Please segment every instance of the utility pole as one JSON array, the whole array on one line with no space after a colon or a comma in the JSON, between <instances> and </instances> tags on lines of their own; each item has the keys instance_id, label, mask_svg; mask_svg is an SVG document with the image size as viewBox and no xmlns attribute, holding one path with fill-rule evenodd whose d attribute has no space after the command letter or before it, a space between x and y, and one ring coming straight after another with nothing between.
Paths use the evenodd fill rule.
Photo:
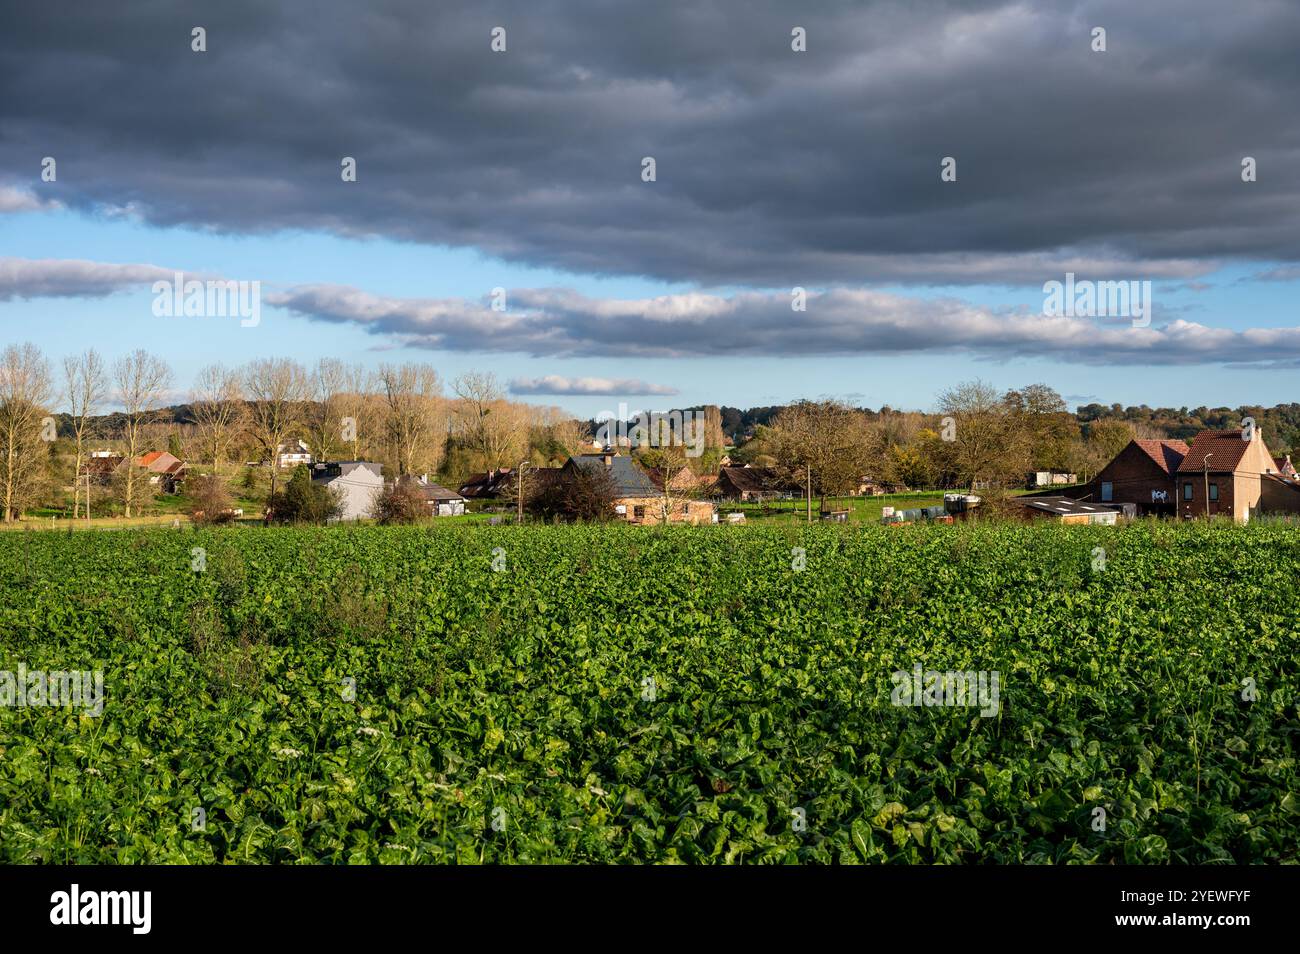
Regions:
<instances>
[{"instance_id":1,"label":"utility pole","mask_svg":"<svg viewBox=\"0 0 1300 954\"><path fill-rule=\"evenodd\" d=\"M517 522L522 525L523 521L524 507L524 485L523 483L524 471L527 461L521 461L518 467L517 478L518 514Z\"/></svg>"},{"instance_id":2,"label":"utility pole","mask_svg":"<svg viewBox=\"0 0 1300 954\"><path fill-rule=\"evenodd\" d=\"M807 482L806 486L807 500L807 522L812 523L811 512L811 473L810 464L806 464L806 478Z\"/></svg>"},{"instance_id":3,"label":"utility pole","mask_svg":"<svg viewBox=\"0 0 1300 954\"><path fill-rule=\"evenodd\" d=\"M1205 501L1205 515L1208 523L1210 515L1209 504L1208 481L1208 459L1214 455L1208 452L1203 459L1203 470Z\"/></svg>"}]
</instances>

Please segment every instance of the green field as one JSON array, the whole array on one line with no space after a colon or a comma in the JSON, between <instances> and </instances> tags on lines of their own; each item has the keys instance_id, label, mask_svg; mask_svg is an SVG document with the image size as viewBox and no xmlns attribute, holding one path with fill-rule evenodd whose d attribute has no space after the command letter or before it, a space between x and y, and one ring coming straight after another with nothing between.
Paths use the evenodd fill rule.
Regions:
<instances>
[{"instance_id":1,"label":"green field","mask_svg":"<svg viewBox=\"0 0 1300 954\"><path fill-rule=\"evenodd\" d=\"M943 504L943 491L921 491L886 495L827 498L827 508L831 510L849 510L848 519L850 523L880 523L884 506L891 506L897 509L921 508ZM808 522L808 501L802 498L763 502L724 503L719 506L720 513L744 512L748 521L758 521L766 523L793 524ZM812 501L812 520L818 521L822 499L814 497Z\"/></svg>"},{"instance_id":2,"label":"green field","mask_svg":"<svg viewBox=\"0 0 1300 954\"><path fill-rule=\"evenodd\" d=\"M8 862L1097 862L1104 863L1295 862L1300 841L1297 679L1300 674L1300 539L1294 527L1140 524L1124 527L983 526L491 527L134 530L116 533L0 534L0 670L104 670L103 715L40 706L0 708L0 860ZM891 705L892 673L916 667L997 673L1001 695L995 708Z\"/></svg>"}]
</instances>

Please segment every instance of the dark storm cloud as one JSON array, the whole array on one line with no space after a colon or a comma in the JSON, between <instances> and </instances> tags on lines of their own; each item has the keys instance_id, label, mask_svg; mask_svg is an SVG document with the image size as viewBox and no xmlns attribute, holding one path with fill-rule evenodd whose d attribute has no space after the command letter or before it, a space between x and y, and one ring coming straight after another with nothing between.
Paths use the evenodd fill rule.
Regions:
<instances>
[{"instance_id":1,"label":"dark storm cloud","mask_svg":"<svg viewBox=\"0 0 1300 954\"><path fill-rule=\"evenodd\" d=\"M621 3L542 0L529 3L263 2L90 4L47 0L10 6L0 47L0 180L74 207L129 209L152 223L244 232L302 228L478 248L509 260L582 272L776 288L842 282L1041 282L1071 267L1079 275L1193 279L1223 259L1300 260L1300 143L1293 120L1300 91L1300 18L1287 0L1271 2L886 3L826 2L810 10L782 2ZM1259 182L1242 184L1239 163L1246 154L1259 160ZM941 183L938 164L944 155L958 158L958 182ZM58 183L39 183L39 160L58 158ZM640 159L649 154L658 162L658 182L640 182ZM340 182L342 156L358 158L358 183ZM807 27L808 53L790 52L790 29ZM206 26L208 53L190 52L190 29ZM508 52L489 51L490 29L507 27ZM1089 50L1093 26L1107 28L1107 53Z\"/></svg>"}]
</instances>

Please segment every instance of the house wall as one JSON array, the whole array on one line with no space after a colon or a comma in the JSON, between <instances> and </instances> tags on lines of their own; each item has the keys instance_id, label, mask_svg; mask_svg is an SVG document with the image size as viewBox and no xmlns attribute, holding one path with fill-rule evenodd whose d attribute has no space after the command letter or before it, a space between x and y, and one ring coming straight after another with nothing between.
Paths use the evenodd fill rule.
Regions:
<instances>
[{"instance_id":1,"label":"house wall","mask_svg":"<svg viewBox=\"0 0 1300 954\"><path fill-rule=\"evenodd\" d=\"M1137 505L1139 514L1154 513L1175 513L1174 479L1163 470L1137 445L1129 444L1089 482L1076 488L1062 490L1061 495L1104 505L1115 503L1132 503ZM1111 482L1113 493L1110 500L1103 499L1102 482Z\"/></svg>"},{"instance_id":2,"label":"house wall","mask_svg":"<svg viewBox=\"0 0 1300 954\"><path fill-rule=\"evenodd\" d=\"M366 468L356 468L350 473L327 482L326 486L340 494L343 504L343 509L339 519L348 521L371 517L376 496L383 486L383 477Z\"/></svg>"},{"instance_id":3,"label":"house wall","mask_svg":"<svg viewBox=\"0 0 1300 954\"><path fill-rule=\"evenodd\" d=\"M626 508L625 513L616 515L620 519L632 523L656 524L662 522L661 516L664 498L657 497L618 498L614 500L615 507L622 506ZM695 500L683 501L673 501L673 510L668 516L668 523L683 523L694 524L712 523L716 507L712 502ZM636 507L644 508L643 516L636 516Z\"/></svg>"},{"instance_id":4,"label":"house wall","mask_svg":"<svg viewBox=\"0 0 1300 954\"><path fill-rule=\"evenodd\" d=\"M1236 522L1245 523L1259 511L1262 493L1261 478L1258 474L1237 472L1233 474L1209 472L1208 481L1211 486L1217 485L1219 500L1209 500L1209 516L1229 516ZM1189 472L1180 474L1178 478L1178 512L1180 517L1187 519L1204 518L1206 511L1206 475ZM1192 496L1190 500L1184 499L1184 486L1187 482L1191 484Z\"/></svg>"},{"instance_id":5,"label":"house wall","mask_svg":"<svg viewBox=\"0 0 1300 954\"><path fill-rule=\"evenodd\" d=\"M1260 432L1256 431L1233 474L1209 472L1209 484L1218 484L1219 500L1209 502L1209 516L1230 516L1235 522L1244 523L1260 511L1263 490L1261 474L1276 470L1276 465L1265 444ZM1206 478L1203 472L1189 471L1178 474L1178 514L1184 518L1204 517L1206 510ZM1192 497L1190 501L1183 499L1185 482L1192 483Z\"/></svg>"},{"instance_id":6,"label":"house wall","mask_svg":"<svg viewBox=\"0 0 1300 954\"><path fill-rule=\"evenodd\" d=\"M1293 513L1300 512L1300 491L1274 480L1261 480L1261 490L1260 511L1267 513Z\"/></svg>"}]
</instances>

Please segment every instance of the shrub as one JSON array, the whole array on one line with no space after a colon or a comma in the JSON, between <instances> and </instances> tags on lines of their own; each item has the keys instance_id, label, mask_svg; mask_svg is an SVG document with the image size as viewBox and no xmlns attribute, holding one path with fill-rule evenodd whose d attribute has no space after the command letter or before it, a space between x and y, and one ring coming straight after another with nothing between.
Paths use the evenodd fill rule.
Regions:
<instances>
[{"instance_id":1,"label":"shrub","mask_svg":"<svg viewBox=\"0 0 1300 954\"><path fill-rule=\"evenodd\" d=\"M524 502L529 512L543 517L567 521L598 522L612 520L614 516L615 485L612 478L607 471L572 467L566 469L559 479L551 481L534 496Z\"/></svg>"},{"instance_id":2,"label":"shrub","mask_svg":"<svg viewBox=\"0 0 1300 954\"><path fill-rule=\"evenodd\" d=\"M223 481L215 475L203 475L190 479L190 515L194 522L204 525L224 524L233 520L232 499Z\"/></svg>"},{"instance_id":3,"label":"shrub","mask_svg":"<svg viewBox=\"0 0 1300 954\"><path fill-rule=\"evenodd\" d=\"M411 480L400 480L395 483L386 485L376 496L373 512L374 517L382 524L414 524L429 517L430 513L427 501L416 482Z\"/></svg>"},{"instance_id":4,"label":"shrub","mask_svg":"<svg viewBox=\"0 0 1300 954\"><path fill-rule=\"evenodd\" d=\"M342 500L328 488L312 482L309 469L304 465L299 465L283 491L272 496L268 501L269 520L278 523L302 523L321 524L340 515L343 509Z\"/></svg>"}]
</instances>

